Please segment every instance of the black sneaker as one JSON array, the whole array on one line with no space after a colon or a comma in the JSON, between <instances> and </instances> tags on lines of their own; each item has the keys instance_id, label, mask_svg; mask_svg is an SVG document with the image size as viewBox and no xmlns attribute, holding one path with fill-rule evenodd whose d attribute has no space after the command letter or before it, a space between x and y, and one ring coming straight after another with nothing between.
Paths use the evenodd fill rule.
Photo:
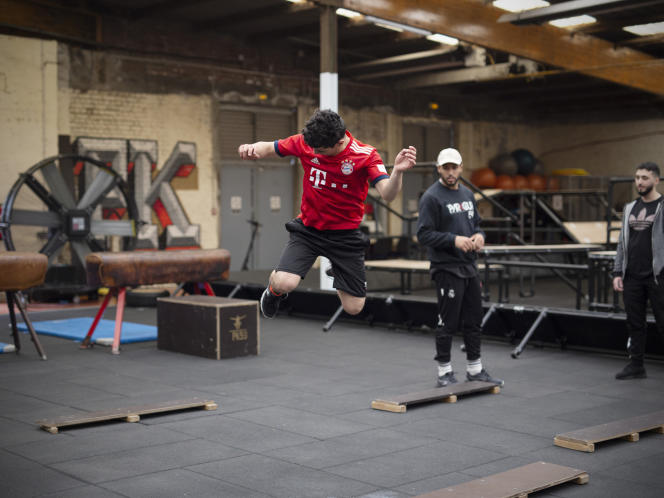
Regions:
<instances>
[{"instance_id":1,"label":"black sneaker","mask_svg":"<svg viewBox=\"0 0 664 498\"><path fill-rule=\"evenodd\" d=\"M619 372L614 377L619 380L645 378L647 377L645 367L640 364L630 363L624 367L624 369Z\"/></svg>"},{"instance_id":2,"label":"black sneaker","mask_svg":"<svg viewBox=\"0 0 664 498\"><path fill-rule=\"evenodd\" d=\"M275 317L278 311L280 303L285 297L287 295L276 296L270 291L268 286L264 291L261 297L260 301L260 305L261 311L264 317L269 318Z\"/></svg>"},{"instance_id":3,"label":"black sneaker","mask_svg":"<svg viewBox=\"0 0 664 498\"><path fill-rule=\"evenodd\" d=\"M458 382L455 376L453 371L451 371L441 376L439 375L437 379L437 383L438 387L444 387L450 384L454 384Z\"/></svg>"},{"instance_id":4,"label":"black sneaker","mask_svg":"<svg viewBox=\"0 0 664 498\"><path fill-rule=\"evenodd\" d=\"M467 372L466 376L468 381L478 381L487 382L495 384L499 386L504 386L504 380L499 379L491 377L491 375L483 368L478 374L472 375Z\"/></svg>"}]
</instances>

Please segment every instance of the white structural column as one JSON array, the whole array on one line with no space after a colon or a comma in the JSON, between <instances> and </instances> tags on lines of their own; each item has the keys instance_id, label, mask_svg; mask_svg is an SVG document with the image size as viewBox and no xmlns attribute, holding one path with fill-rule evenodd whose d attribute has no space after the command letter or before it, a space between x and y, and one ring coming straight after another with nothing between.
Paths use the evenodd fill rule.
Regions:
<instances>
[{"instance_id":1,"label":"white structural column","mask_svg":"<svg viewBox=\"0 0 664 498\"><path fill-rule=\"evenodd\" d=\"M320 109L330 109L338 113L337 34L337 25L336 8L329 6L321 6L320 25L320 101L319 105ZM326 274L327 269L331 266L330 261L326 258L320 257L320 289L332 290L333 279Z\"/></svg>"}]
</instances>

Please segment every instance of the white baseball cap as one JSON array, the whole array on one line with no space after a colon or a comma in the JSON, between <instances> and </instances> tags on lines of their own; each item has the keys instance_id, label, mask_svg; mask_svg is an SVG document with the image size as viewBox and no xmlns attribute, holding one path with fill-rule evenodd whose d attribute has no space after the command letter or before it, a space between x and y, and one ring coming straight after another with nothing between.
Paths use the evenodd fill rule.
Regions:
<instances>
[{"instance_id":1,"label":"white baseball cap","mask_svg":"<svg viewBox=\"0 0 664 498\"><path fill-rule=\"evenodd\" d=\"M437 165L441 165L451 163L458 165L462 164L462 159L461 155L457 149L451 148L447 148L440 151L437 158Z\"/></svg>"}]
</instances>

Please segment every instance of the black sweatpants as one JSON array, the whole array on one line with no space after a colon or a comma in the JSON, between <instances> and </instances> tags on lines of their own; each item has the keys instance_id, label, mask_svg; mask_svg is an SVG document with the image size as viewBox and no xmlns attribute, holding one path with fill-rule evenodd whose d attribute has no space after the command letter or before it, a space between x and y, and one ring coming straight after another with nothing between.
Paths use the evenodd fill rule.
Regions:
<instances>
[{"instance_id":1,"label":"black sweatpants","mask_svg":"<svg viewBox=\"0 0 664 498\"><path fill-rule=\"evenodd\" d=\"M664 288L663 275L659 276L657 284L652 276L646 279L633 278L628 275L623 280L623 298L627 319L627 328L630 339L628 351L632 361L636 363L643 363L646 344L647 330L646 313L647 301L650 301L656 321L660 337L664 337Z\"/></svg>"},{"instance_id":2,"label":"black sweatpants","mask_svg":"<svg viewBox=\"0 0 664 498\"><path fill-rule=\"evenodd\" d=\"M439 271L434 276L437 291L438 311L438 323L436 329L436 353L435 360L441 363L448 363L451 359L451 348L453 335L458 331L462 331L466 350L467 360L472 361L480 358L481 342L481 331L480 327L482 318L481 287L479 277L461 278L445 271Z\"/></svg>"}]
</instances>

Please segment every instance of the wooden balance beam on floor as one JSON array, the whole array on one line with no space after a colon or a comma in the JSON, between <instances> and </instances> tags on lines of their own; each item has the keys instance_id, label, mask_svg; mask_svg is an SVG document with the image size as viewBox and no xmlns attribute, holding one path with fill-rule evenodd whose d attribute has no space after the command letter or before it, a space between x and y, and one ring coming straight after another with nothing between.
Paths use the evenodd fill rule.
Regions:
<instances>
[{"instance_id":1,"label":"wooden balance beam on floor","mask_svg":"<svg viewBox=\"0 0 664 498\"><path fill-rule=\"evenodd\" d=\"M399 413L405 413L408 406L436 401L443 402L452 403L456 402L458 396L475 393L488 392L495 394L500 393L500 387L492 383L477 381L471 381L449 385L445 387L434 388L424 391L411 393L392 397L386 400L373 400L370 406L374 409Z\"/></svg>"},{"instance_id":2,"label":"wooden balance beam on floor","mask_svg":"<svg viewBox=\"0 0 664 498\"><path fill-rule=\"evenodd\" d=\"M416 498L524 498L532 493L568 482L573 482L577 484L586 484L589 480L589 475L584 471L568 467L540 461L503 472L428 493L420 495Z\"/></svg>"},{"instance_id":3,"label":"wooden balance beam on floor","mask_svg":"<svg viewBox=\"0 0 664 498\"><path fill-rule=\"evenodd\" d=\"M558 446L578 451L591 452L595 452L595 444L604 441L621 438L631 442L639 441L639 432L654 431L664 435L664 411L660 411L589 427L574 431L558 435L554 437L554 444Z\"/></svg>"},{"instance_id":4,"label":"wooden balance beam on floor","mask_svg":"<svg viewBox=\"0 0 664 498\"><path fill-rule=\"evenodd\" d=\"M129 252L99 252L89 254L86 258L87 282L90 287L108 287L112 291L107 294L81 346L89 347L91 337L113 293L118 294L112 354L119 354L119 350L126 293L127 287L154 284L170 283L203 282L209 295L214 295L208 281L227 279L230 266L230 252L225 249L202 250L133 251Z\"/></svg>"},{"instance_id":5,"label":"wooden balance beam on floor","mask_svg":"<svg viewBox=\"0 0 664 498\"><path fill-rule=\"evenodd\" d=\"M39 355L43 360L47 359L46 354L39 341L33 326L27 314L20 291L40 285L44 282L49 260L46 255L39 253L7 251L0 253L0 291L6 292L7 303L10 319L15 350L16 354L20 351L21 347L14 306L18 308L28 329L31 338Z\"/></svg>"},{"instance_id":6,"label":"wooden balance beam on floor","mask_svg":"<svg viewBox=\"0 0 664 498\"><path fill-rule=\"evenodd\" d=\"M64 416L49 420L38 421L37 424L46 431L52 434L57 434L60 428L81 425L97 423L115 420L123 420L126 422L139 422L141 415L146 415L199 408L207 410L216 410L218 406L214 401L195 398L185 400L169 401L146 405L126 407L80 414Z\"/></svg>"}]
</instances>

